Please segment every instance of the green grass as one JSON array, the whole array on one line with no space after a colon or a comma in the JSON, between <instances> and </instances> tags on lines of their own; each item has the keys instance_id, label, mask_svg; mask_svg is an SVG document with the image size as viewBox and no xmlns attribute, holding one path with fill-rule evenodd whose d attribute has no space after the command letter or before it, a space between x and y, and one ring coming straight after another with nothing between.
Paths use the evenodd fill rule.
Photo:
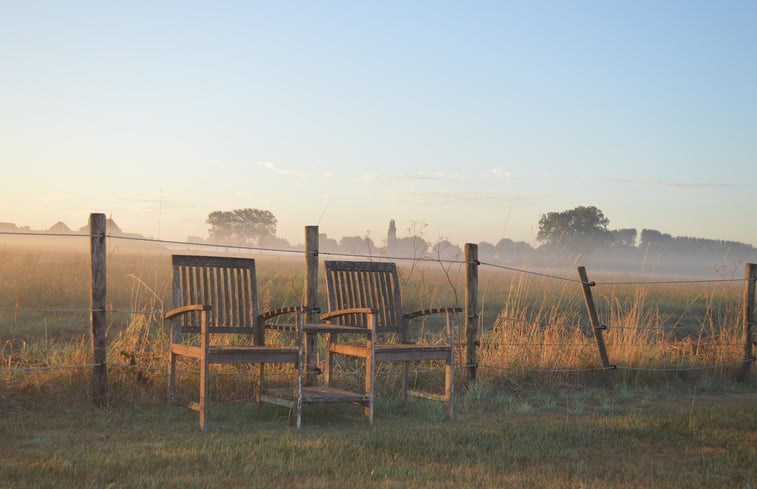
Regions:
<instances>
[{"instance_id":1,"label":"green grass","mask_svg":"<svg viewBox=\"0 0 757 489\"><path fill-rule=\"evenodd\" d=\"M154 402L120 403L101 409L57 404L35 409L22 409L0 417L3 455L0 459L0 480L6 488L105 488L299 487L318 488L386 487L409 488L515 487L682 488L750 488L757 484L757 398L754 391L737 386L717 393L701 393L689 387L674 391L623 388L617 392L593 389L540 391L460 396L457 419L442 423L436 404L414 400L405 411L391 402L378 403L375 426L367 426L357 408L345 406L328 410L320 406L307 406L301 432L288 427L286 409L239 403L213 404L213 428L204 434L198 431L196 413Z\"/></svg>"}]
</instances>

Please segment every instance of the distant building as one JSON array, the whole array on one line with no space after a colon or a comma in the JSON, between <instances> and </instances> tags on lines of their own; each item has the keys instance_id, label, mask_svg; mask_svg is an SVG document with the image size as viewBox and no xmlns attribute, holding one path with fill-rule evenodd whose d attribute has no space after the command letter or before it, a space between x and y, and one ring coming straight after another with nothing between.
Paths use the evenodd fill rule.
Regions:
<instances>
[{"instance_id":1,"label":"distant building","mask_svg":"<svg viewBox=\"0 0 757 489\"><path fill-rule=\"evenodd\" d=\"M4 223L0 223L0 232L14 232L18 231L18 227L15 224L11 223L6 223L2 222Z\"/></svg>"},{"instance_id":2,"label":"distant building","mask_svg":"<svg viewBox=\"0 0 757 489\"><path fill-rule=\"evenodd\" d=\"M67 234L72 233L72 230L64 223L60 221L58 221L58 222L48 229L47 232L57 234Z\"/></svg>"}]
</instances>

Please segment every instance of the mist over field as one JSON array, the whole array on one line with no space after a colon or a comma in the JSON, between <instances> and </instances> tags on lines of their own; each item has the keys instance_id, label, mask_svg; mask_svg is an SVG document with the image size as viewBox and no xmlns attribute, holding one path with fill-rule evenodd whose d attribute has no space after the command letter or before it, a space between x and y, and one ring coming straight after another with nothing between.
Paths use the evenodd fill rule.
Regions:
<instances>
[{"instance_id":1,"label":"mist over field","mask_svg":"<svg viewBox=\"0 0 757 489\"><path fill-rule=\"evenodd\" d=\"M496 243L478 242L478 257L480 261L511 268L572 273L577 266L586 266L595 273L608 274L645 275L703 279L720 279L743 278L743 264L757 262L757 249L750 244L728 241L673 236L654 230L645 229L638 238L635 230L613 231L616 240L608 242L602 239L586 239L577 244L566 240L533 246L527 242L502 239ZM463 261L465 243L453 243L443 238L432 241L425 236L422 224L406 229L404 236L398 232L392 219L385 236L376 235L332 237L322 230L319 235L319 250L323 252L366 257L380 257L407 260L440 260ZM208 246L214 244L224 247L261 248L271 252L278 250L283 252L304 251L303 243L291 243L274 235L262 237L256 241L241 244L233 239L216 239L191 236L180 242L163 242L130 230L122 230L113 219L107 219L108 234L118 247L125 248L144 246ZM0 222L0 246L81 248L87 249L88 225L76 228L59 221L47 230L35 230L27 226Z\"/></svg>"}]
</instances>

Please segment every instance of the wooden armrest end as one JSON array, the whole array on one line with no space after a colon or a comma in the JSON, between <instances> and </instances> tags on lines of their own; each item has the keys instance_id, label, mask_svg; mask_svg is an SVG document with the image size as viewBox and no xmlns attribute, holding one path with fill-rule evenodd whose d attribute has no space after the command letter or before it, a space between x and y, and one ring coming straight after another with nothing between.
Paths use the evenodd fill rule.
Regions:
<instances>
[{"instance_id":1,"label":"wooden armrest end","mask_svg":"<svg viewBox=\"0 0 757 489\"><path fill-rule=\"evenodd\" d=\"M458 313L462 312L462 307L444 307L440 308L434 308L416 311L402 315L404 319L408 320L427 315L445 313L443 314Z\"/></svg>"},{"instance_id":2,"label":"wooden armrest end","mask_svg":"<svg viewBox=\"0 0 757 489\"><path fill-rule=\"evenodd\" d=\"M191 312L208 311L212 310L212 306L208 305L200 304L196 304L194 305L188 305L177 308L171 310L166 313L165 318L169 320L179 315L185 314Z\"/></svg>"},{"instance_id":3,"label":"wooden armrest end","mask_svg":"<svg viewBox=\"0 0 757 489\"><path fill-rule=\"evenodd\" d=\"M309 307L303 306L288 306L290 307L285 307L274 310L268 311L258 316L259 320L266 321L280 315L294 313L301 313L305 314L310 313L320 312L318 308Z\"/></svg>"},{"instance_id":4,"label":"wooden armrest end","mask_svg":"<svg viewBox=\"0 0 757 489\"><path fill-rule=\"evenodd\" d=\"M377 310L370 308L350 308L348 309L343 309L334 311L330 311L326 313L320 315L321 320L327 320L346 315L355 314L377 314Z\"/></svg>"}]
</instances>

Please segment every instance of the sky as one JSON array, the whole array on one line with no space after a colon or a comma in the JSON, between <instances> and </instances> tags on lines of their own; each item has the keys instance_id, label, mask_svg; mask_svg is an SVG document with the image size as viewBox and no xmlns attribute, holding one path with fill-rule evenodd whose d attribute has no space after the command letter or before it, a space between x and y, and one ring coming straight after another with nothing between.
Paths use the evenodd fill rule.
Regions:
<instances>
[{"instance_id":1,"label":"sky","mask_svg":"<svg viewBox=\"0 0 757 489\"><path fill-rule=\"evenodd\" d=\"M277 235L295 244L304 242L304 226L315 225L330 237L369 236L379 245L385 240L390 219L396 220L398 237L420 232L431 243L443 237L459 245L506 238L535 244L540 215L593 204L609 218L609 229L654 229L674 235L757 243L757 1L475 1L466 2L242 1L25 2L0 0L0 220L43 230L61 220L75 230L86 223L90 212L104 212L126 231L162 239L183 240L190 236L207 236L208 213L249 207L269 210L278 218Z\"/></svg>"}]
</instances>

